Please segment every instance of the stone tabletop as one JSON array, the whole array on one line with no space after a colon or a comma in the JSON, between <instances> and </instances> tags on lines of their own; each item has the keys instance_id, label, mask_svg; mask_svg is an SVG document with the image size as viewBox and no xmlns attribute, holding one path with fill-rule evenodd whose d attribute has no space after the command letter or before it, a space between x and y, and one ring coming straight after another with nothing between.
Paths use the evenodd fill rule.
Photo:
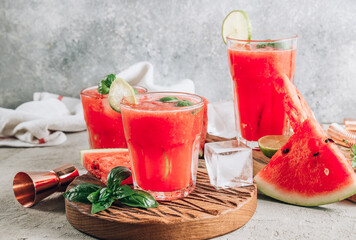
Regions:
<instances>
[{"instance_id":1,"label":"stone tabletop","mask_svg":"<svg viewBox=\"0 0 356 240\"><path fill-rule=\"evenodd\" d=\"M24 208L16 201L12 189L12 179L18 171L43 170L48 170L66 163L72 163L79 168L80 175L86 172L80 163L79 150L88 148L86 132L67 134L68 140L60 146L39 148L0 148L0 187L1 191L0 198L0 239L94 239L91 237L78 231L67 222L65 214L64 199L60 193L51 196L31 208ZM255 215L244 227L229 234L216 238L220 240L235 239L351 239L356 239L356 204L346 200L344 201L319 207L302 207L285 204L259 194Z\"/></svg>"}]
</instances>

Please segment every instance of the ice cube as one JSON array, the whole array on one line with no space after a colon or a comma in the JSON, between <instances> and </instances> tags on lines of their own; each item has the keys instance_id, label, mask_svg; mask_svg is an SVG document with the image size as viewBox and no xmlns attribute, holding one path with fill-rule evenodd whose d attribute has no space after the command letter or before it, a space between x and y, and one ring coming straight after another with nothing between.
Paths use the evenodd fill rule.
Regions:
<instances>
[{"instance_id":1,"label":"ice cube","mask_svg":"<svg viewBox=\"0 0 356 240\"><path fill-rule=\"evenodd\" d=\"M231 140L233 141L214 142L205 144L205 148L204 153L205 159L210 181L210 183L218 189L220 188L239 187L251 185L253 184L253 168L252 149L245 144L238 140Z\"/></svg>"}]
</instances>

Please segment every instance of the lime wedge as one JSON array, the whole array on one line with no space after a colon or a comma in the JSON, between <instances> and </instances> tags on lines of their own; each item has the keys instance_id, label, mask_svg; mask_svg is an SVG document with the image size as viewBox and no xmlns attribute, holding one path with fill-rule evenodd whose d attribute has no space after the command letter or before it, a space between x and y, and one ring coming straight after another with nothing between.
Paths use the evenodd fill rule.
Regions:
<instances>
[{"instance_id":1,"label":"lime wedge","mask_svg":"<svg viewBox=\"0 0 356 240\"><path fill-rule=\"evenodd\" d=\"M131 104L137 104L137 100L135 92L132 86L124 80L120 78L116 78L115 81L111 84L108 97L109 104L113 110L114 110L120 113L121 111L121 102L124 97L126 101Z\"/></svg>"},{"instance_id":2,"label":"lime wedge","mask_svg":"<svg viewBox=\"0 0 356 240\"><path fill-rule=\"evenodd\" d=\"M285 144L286 144L289 138L289 136L277 135L268 135L263 137L258 140L258 144L260 149L264 155L270 158Z\"/></svg>"},{"instance_id":3,"label":"lime wedge","mask_svg":"<svg viewBox=\"0 0 356 240\"><path fill-rule=\"evenodd\" d=\"M225 17L225 18L222 25L222 38L226 45L226 38L227 36L238 39L243 40L251 40L251 26L250 21L248 16L244 11L240 10L235 10L231 12Z\"/></svg>"}]
</instances>

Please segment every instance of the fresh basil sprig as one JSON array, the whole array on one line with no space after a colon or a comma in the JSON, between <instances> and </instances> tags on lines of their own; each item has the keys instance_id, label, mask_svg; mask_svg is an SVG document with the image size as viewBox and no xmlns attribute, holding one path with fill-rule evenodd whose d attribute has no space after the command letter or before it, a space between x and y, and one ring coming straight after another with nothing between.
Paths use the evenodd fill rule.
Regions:
<instances>
[{"instance_id":1,"label":"fresh basil sprig","mask_svg":"<svg viewBox=\"0 0 356 240\"><path fill-rule=\"evenodd\" d=\"M89 203L91 202L88 198L89 195L94 192L99 191L103 188L99 185L90 183L82 183L72 188L68 191L63 194L64 197L72 201L76 202L85 203Z\"/></svg>"},{"instance_id":2,"label":"fresh basil sprig","mask_svg":"<svg viewBox=\"0 0 356 240\"><path fill-rule=\"evenodd\" d=\"M116 75L114 74L110 74L106 76L105 79L101 80L99 84L98 83L98 87L97 91L101 94L108 94L110 89L110 87L112 83L116 78Z\"/></svg>"},{"instance_id":3,"label":"fresh basil sprig","mask_svg":"<svg viewBox=\"0 0 356 240\"><path fill-rule=\"evenodd\" d=\"M125 167L120 167L120 166L112 169L109 173L107 177L107 187L115 191L120 185L122 181L130 177L132 175L131 170Z\"/></svg>"},{"instance_id":4,"label":"fresh basil sprig","mask_svg":"<svg viewBox=\"0 0 356 240\"><path fill-rule=\"evenodd\" d=\"M135 207L150 208L154 208L159 206L158 202L147 192L140 190L134 190L134 193L131 195L127 197L120 199L120 203L130 206Z\"/></svg>"},{"instance_id":5,"label":"fresh basil sprig","mask_svg":"<svg viewBox=\"0 0 356 240\"><path fill-rule=\"evenodd\" d=\"M79 184L63 194L65 198L71 201L89 204L91 203L92 205L91 213L94 214L110 207L115 200L117 200L121 203L130 206L134 207L149 208L154 208L159 206L158 202L148 193L144 191L140 190L135 190L131 189L128 185L120 185L122 182L124 180L131 176L131 172L127 167L119 166L112 169L108 175L107 182L107 187L103 187L97 184L85 183Z\"/></svg>"}]
</instances>

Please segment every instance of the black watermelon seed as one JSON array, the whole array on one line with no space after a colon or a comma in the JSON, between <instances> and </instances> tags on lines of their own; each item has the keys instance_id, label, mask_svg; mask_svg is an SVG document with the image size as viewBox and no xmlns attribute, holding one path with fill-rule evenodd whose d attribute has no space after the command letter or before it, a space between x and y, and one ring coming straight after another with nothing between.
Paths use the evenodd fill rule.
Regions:
<instances>
[{"instance_id":1,"label":"black watermelon seed","mask_svg":"<svg viewBox=\"0 0 356 240\"><path fill-rule=\"evenodd\" d=\"M314 157L320 154L319 153L318 151L317 153L313 154Z\"/></svg>"},{"instance_id":2,"label":"black watermelon seed","mask_svg":"<svg viewBox=\"0 0 356 240\"><path fill-rule=\"evenodd\" d=\"M281 152L284 153L288 153L289 151L289 149L285 149Z\"/></svg>"}]
</instances>

